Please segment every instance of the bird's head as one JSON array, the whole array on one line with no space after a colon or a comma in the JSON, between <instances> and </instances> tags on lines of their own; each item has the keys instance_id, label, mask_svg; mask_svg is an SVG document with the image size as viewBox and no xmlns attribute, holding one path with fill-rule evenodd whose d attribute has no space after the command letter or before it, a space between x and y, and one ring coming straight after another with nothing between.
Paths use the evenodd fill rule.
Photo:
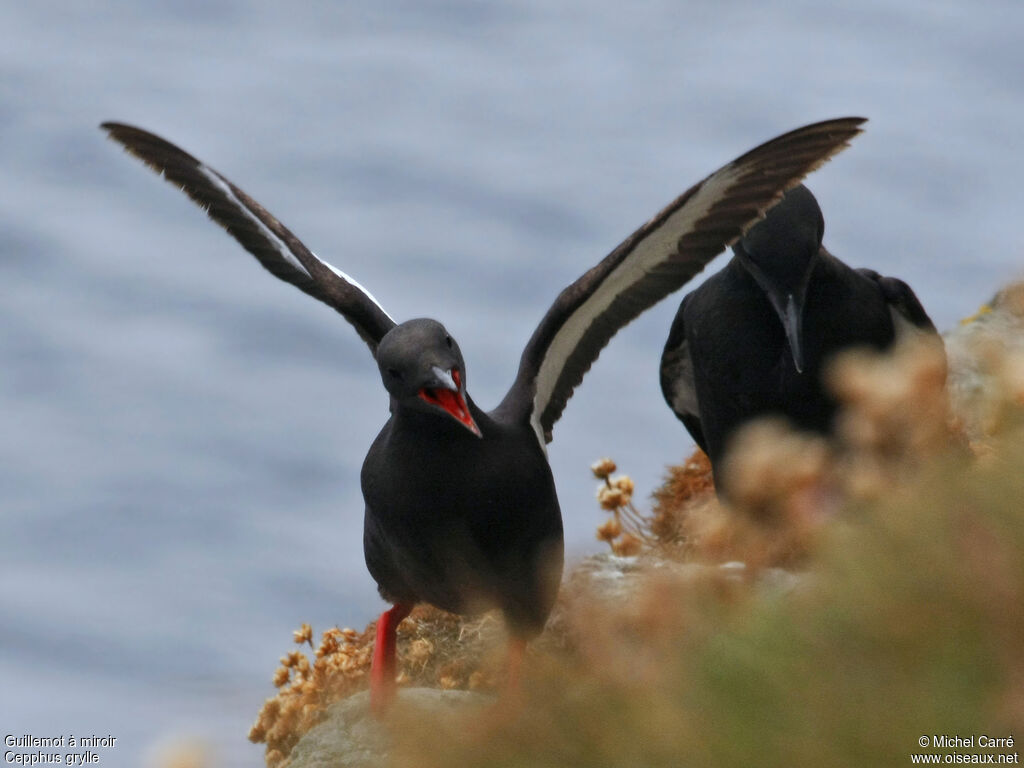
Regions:
<instances>
[{"instance_id":1,"label":"bird's head","mask_svg":"<svg viewBox=\"0 0 1024 768\"><path fill-rule=\"evenodd\" d=\"M380 341L376 355L384 386L395 401L405 407L453 419L478 437L483 436L470 412L466 397L465 369L462 354L456 342L439 322L428 319L414 319L393 327Z\"/></svg>"},{"instance_id":2,"label":"bird's head","mask_svg":"<svg viewBox=\"0 0 1024 768\"><path fill-rule=\"evenodd\" d=\"M811 192L803 185L798 185L787 192L779 203L768 211L765 218L756 224L734 245L733 250L740 262L754 278L764 292L782 322L796 370L801 373L805 365L803 338L803 314L809 281L820 252L824 230L824 220L820 207Z\"/></svg>"}]
</instances>

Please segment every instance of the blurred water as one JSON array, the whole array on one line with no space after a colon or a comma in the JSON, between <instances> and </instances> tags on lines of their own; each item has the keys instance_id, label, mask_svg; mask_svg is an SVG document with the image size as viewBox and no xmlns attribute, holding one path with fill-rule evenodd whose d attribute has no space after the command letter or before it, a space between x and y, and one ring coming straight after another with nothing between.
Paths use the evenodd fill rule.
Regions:
<instances>
[{"instance_id":1,"label":"blurred water","mask_svg":"<svg viewBox=\"0 0 1024 768\"><path fill-rule=\"evenodd\" d=\"M491 408L511 383L522 347L556 293L685 187L754 144L808 121L846 114L870 116L867 134L810 181L826 214L828 248L856 266L872 266L910 281L938 324L946 328L1022 271L1018 232L1024 115L1024 6L1015 0L861 2L552 2L311 2L298 7L265 0L79 4L39 0L0 4L0 729L4 734L109 733L120 739L102 766L138 765L162 739L192 735L213 744L221 766L259 765L262 751L244 738L297 624L363 626L381 606L362 564L358 469L366 447L387 416L387 403L365 346L337 315L269 276L175 191L102 139L97 123L116 118L154 129L205 159L259 199L321 255L359 278L397 319L426 315L441 318L461 343L475 400ZM648 491L692 443L660 399L655 372L678 296L642 317L612 342L567 409L550 448L573 555L597 550L589 462L608 453Z\"/></svg>"}]
</instances>

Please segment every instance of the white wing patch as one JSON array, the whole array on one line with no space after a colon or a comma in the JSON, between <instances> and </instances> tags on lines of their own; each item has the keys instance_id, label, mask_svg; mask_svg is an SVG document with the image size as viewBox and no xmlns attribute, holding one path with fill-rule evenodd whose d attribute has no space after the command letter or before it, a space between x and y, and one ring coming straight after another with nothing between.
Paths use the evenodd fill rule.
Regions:
<instances>
[{"instance_id":1,"label":"white wing patch","mask_svg":"<svg viewBox=\"0 0 1024 768\"><path fill-rule=\"evenodd\" d=\"M680 238L692 230L718 200L722 198L739 178L740 172L732 163L711 175L691 198L634 247L633 251L618 265L559 329L547 350L536 377L531 423L542 445L546 442L540 419L551 399L565 362L596 318L606 311L618 295L624 292L676 252Z\"/></svg>"},{"instance_id":2,"label":"white wing patch","mask_svg":"<svg viewBox=\"0 0 1024 768\"><path fill-rule=\"evenodd\" d=\"M312 255L335 274L355 287L359 290L379 308L393 323L395 319L391 317L377 300L363 285L343 271L322 259L314 253Z\"/></svg>"},{"instance_id":3,"label":"white wing patch","mask_svg":"<svg viewBox=\"0 0 1024 768\"><path fill-rule=\"evenodd\" d=\"M236 196L227 182L214 170L200 163L198 169L229 201L233 203L240 213L254 223L261 233L273 246L285 261L312 281L312 276L282 240L271 230L246 206Z\"/></svg>"},{"instance_id":4,"label":"white wing patch","mask_svg":"<svg viewBox=\"0 0 1024 768\"><path fill-rule=\"evenodd\" d=\"M237 197L227 182L214 170L200 163L198 169L238 210L244 216L254 223L261 233L287 263L300 272L306 277L312 280L312 276L287 245L271 230L246 206ZM359 290L394 322L391 317L371 293L356 280L343 271L330 264L311 252L314 257L336 275Z\"/></svg>"}]
</instances>

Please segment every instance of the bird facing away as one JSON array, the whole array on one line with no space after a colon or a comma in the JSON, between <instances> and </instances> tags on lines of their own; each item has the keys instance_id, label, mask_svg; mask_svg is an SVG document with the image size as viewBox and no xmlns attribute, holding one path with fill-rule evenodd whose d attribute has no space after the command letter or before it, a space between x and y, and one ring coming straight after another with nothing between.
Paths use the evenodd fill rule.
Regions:
<instances>
[{"instance_id":1,"label":"bird facing away","mask_svg":"<svg viewBox=\"0 0 1024 768\"><path fill-rule=\"evenodd\" d=\"M468 374L458 345L440 322L420 318L397 324L356 280L321 260L257 202L215 170L175 146L144 130L119 123L102 124L109 136L185 192L273 274L334 308L351 323L373 354L390 401L391 414L366 455L360 476L365 501L364 552L368 569L391 608L380 616L371 674L371 704L375 713L384 712L395 691L395 629L416 603L426 602L457 614L499 607L510 629L509 679L513 687L526 641L541 631L552 608L562 571L562 521L545 445L573 390L617 330L690 279L761 216L790 187L842 149L860 130L862 118L843 118L805 126L753 149L689 189L559 294L524 348L516 378L501 403L489 413L479 409L467 393Z\"/></svg>"},{"instance_id":2,"label":"bird facing away","mask_svg":"<svg viewBox=\"0 0 1024 768\"><path fill-rule=\"evenodd\" d=\"M844 349L860 346L883 350L891 346L900 333L912 329L937 336L936 329L910 287L899 279L884 277L869 269L852 269L823 248L824 219L816 199L804 185L795 187L733 246L734 256L725 267L684 298L672 324L661 361L661 387L666 401L711 460L717 486L722 490L721 462L737 429L759 416L784 416L798 429L828 435L838 406L821 377L831 358Z\"/></svg>"}]
</instances>

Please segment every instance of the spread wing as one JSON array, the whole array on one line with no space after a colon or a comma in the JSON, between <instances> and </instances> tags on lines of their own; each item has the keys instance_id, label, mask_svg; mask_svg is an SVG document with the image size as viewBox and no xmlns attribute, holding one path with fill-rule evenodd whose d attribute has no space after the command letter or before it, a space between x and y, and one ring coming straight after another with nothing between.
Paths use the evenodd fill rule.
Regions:
<instances>
[{"instance_id":1,"label":"spread wing","mask_svg":"<svg viewBox=\"0 0 1024 768\"><path fill-rule=\"evenodd\" d=\"M396 324L369 292L347 274L318 258L289 230L246 193L215 170L176 146L149 132L132 126L106 121L100 127L128 151L182 190L233 237L271 273L334 308L348 320L374 354L379 340Z\"/></svg>"},{"instance_id":2,"label":"spread wing","mask_svg":"<svg viewBox=\"0 0 1024 768\"><path fill-rule=\"evenodd\" d=\"M504 419L529 421L543 444L550 441L552 429L573 391L613 335L645 310L686 283L725 248L734 242L793 186L843 148L860 132L864 119L852 117L824 121L791 131L751 150L693 186L620 244L612 253L560 293L525 347L516 380L494 414Z\"/></svg>"}]
</instances>

